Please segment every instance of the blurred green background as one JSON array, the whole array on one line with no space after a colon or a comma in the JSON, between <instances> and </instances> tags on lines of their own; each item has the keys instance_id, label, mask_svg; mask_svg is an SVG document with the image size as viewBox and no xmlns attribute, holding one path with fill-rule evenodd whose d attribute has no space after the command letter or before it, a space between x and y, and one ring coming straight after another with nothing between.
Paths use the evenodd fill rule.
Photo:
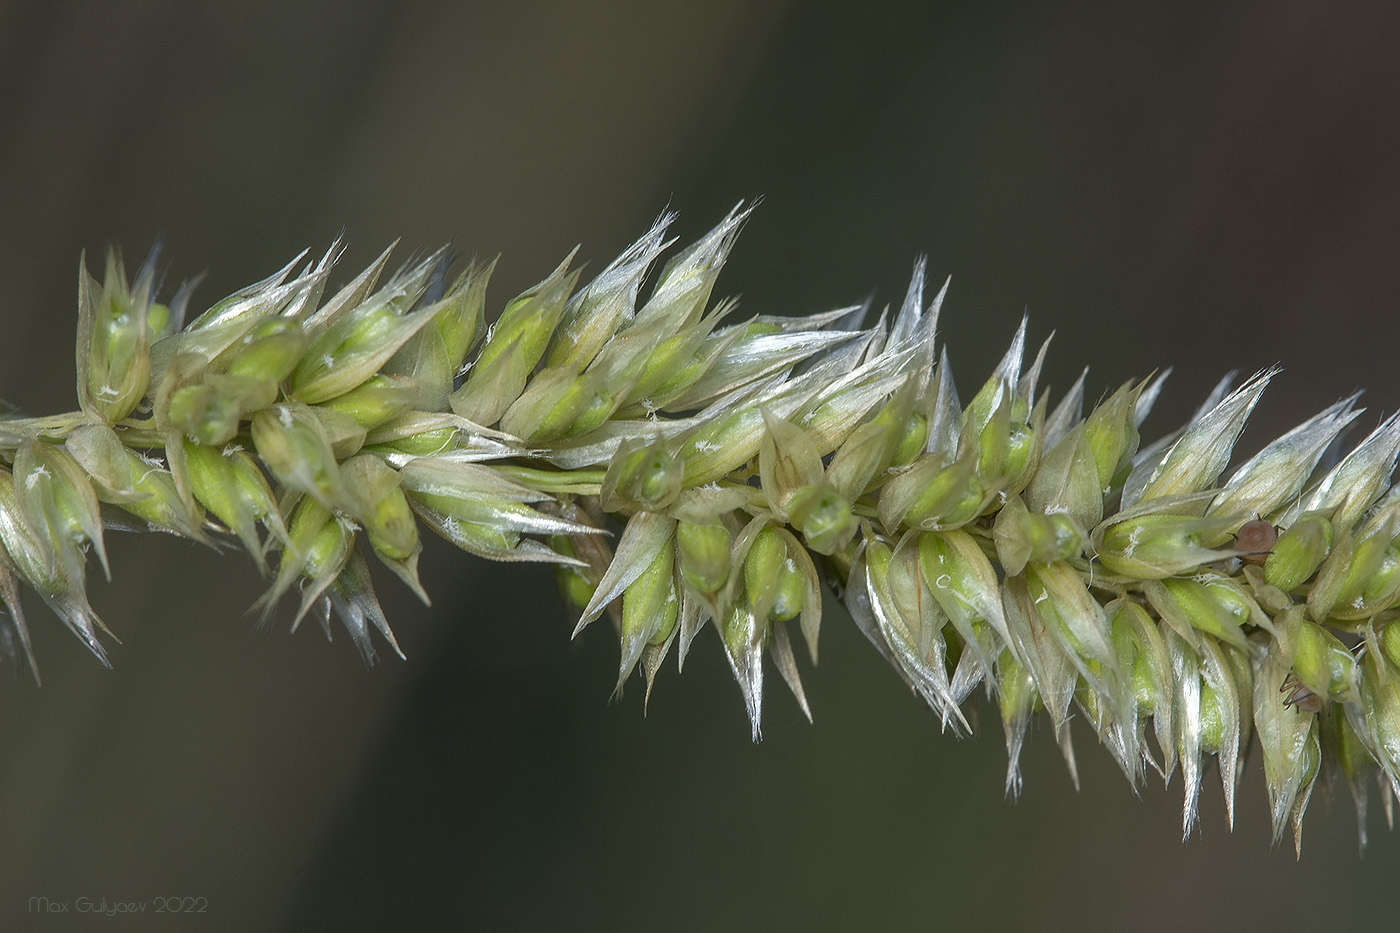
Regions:
<instances>
[{"instance_id":1,"label":"blurred green background","mask_svg":"<svg viewBox=\"0 0 1400 933\"><path fill-rule=\"evenodd\" d=\"M1400 405L1395 363L1400 266L1400 7L1317 3L565 3L459 4L396 0L349 3L0 2L0 397L34 414L70 409L76 257L118 245L133 259L164 235L171 281L209 270L197 297L206 304L347 232L345 276L398 236L403 256L451 240L462 254L501 255L491 307L543 276L575 243L596 271L670 205L686 238L700 235L740 198L764 197L718 287L749 313L805 313L862 300L898 301L917 253L954 280L942 324L963 392L975 391L1028 307L1034 341L1056 332L1046 378L1062 390L1090 363L1089 395L1162 366L1176 369L1148 432L1174 428L1225 370L1284 365L1242 446L1250 449L1360 386L1374 414ZM994 708L982 705L977 739L952 740L838 611L826 620L821 666L806 677L817 723L807 726L786 694L770 692L763 744L750 745L742 704L716 640L701 638L683 677L666 667L644 718L640 684L609 706L617 649L604 625L577 639L543 568L487 565L431 541L422 563L431 610L382 577L380 592L408 658L366 671L343 636L328 646L313 625L288 635L288 609L266 633L245 613L262 586L249 562L164 537L112 537L113 584L91 579L92 602L122 640L107 672L32 598L27 605L44 682L0 676L0 929L87 928L97 918L39 919L27 899L205 897L209 912L180 925L205 929L748 929L1383 928L1391 922L1400 846L1373 805L1370 850L1358 860L1352 803L1344 787L1314 795L1302 862L1270 843L1261 767L1253 756L1231 835L1212 771L1196 836L1180 843L1180 784L1131 790L1085 728L1077 733L1083 791L1076 793L1044 728L1030 742L1023 799L1003 799L1004 751Z\"/></svg>"}]
</instances>

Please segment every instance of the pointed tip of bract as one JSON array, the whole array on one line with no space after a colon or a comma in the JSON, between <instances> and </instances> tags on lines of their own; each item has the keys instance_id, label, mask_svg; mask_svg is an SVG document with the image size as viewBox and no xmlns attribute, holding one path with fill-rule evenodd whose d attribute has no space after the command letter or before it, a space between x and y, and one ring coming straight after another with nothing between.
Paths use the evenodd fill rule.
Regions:
<instances>
[{"instance_id":1,"label":"pointed tip of bract","mask_svg":"<svg viewBox=\"0 0 1400 933\"><path fill-rule=\"evenodd\" d=\"M898 352L912 348L916 350L914 366L919 370L921 380L929 380L934 362L937 327L941 307L951 282L951 277L947 278L929 305L923 306L923 299L926 289L926 274L927 256L917 257L904 300L889 327L888 336L883 345L887 351Z\"/></svg>"},{"instance_id":2,"label":"pointed tip of bract","mask_svg":"<svg viewBox=\"0 0 1400 933\"><path fill-rule=\"evenodd\" d=\"M752 741L758 743L762 740L761 723L763 685L762 648L755 644L749 644L737 652L729 646L726 639L725 652L743 697L745 708L751 725Z\"/></svg>"},{"instance_id":3,"label":"pointed tip of bract","mask_svg":"<svg viewBox=\"0 0 1400 933\"><path fill-rule=\"evenodd\" d=\"M643 650L640 664L645 682L645 690L643 702L643 714L646 715L649 709L649 703L656 675L679 634L680 626L673 626L669 635L661 645L648 644Z\"/></svg>"},{"instance_id":4,"label":"pointed tip of bract","mask_svg":"<svg viewBox=\"0 0 1400 933\"><path fill-rule=\"evenodd\" d=\"M120 640L106 626L87 602L86 598L78 594L60 594L55 596L45 596L45 601L75 635L81 640L104 667L113 669L106 650L98 637L98 631L104 632L120 645Z\"/></svg>"},{"instance_id":5,"label":"pointed tip of bract","mask_svg":"<svg viewBox=\"0 0 1400 933\"><path fill-rule=\"evenodd\" d=\"M15 661L18 667L28 666L37 686L41 686L41 680L25 618L19 600L18 590L13 577L0 556L0 654Z\"/></svg>"},{"instance_id":6,"label":"pointed tip of bract","mask_svg":"<svg viewBox=\"0 0 1400 933\"><path fill-rule=\"evenodd\" d=\"M999 378L1007 385L1013 388L1019 384L1021 368L1023 362L1028 324L1028 314L1023 314L1021 321L1004 356L997 367L994 375Z\"/></svg>"},{"instance_id":7,"label":"pointed tip of bract","mask_svg":"<svg viewBox=\"0 0 1400 933\"><path fill-rule=\"evenodd\" d=\"M796 700L803 714L809 723L813 723L813 716L800 677L790 639L785 625L780 623L774 626L769 645L769 652L781 676Z\"/></svg>"},{"instance_id":8,"label":"pointed tip of bract","mask_svg":"<svg viewBox=\"0 0 1400 933\"><path fill-rule=\"evenodd\" d=\"M727 258L742 228L762 200L754 199L746 206L743 200L738 201L731 209L723 220L673 259L670 265L677 266L686 262L700 262L707 266L722 265Z\"/></svg>"},{"instance_id":9,"label":"pointed tip of bract","mask_svg":"<svg viewBox=\"0 0 1400 933\"><path fill-rule=\"evenodd\" d=\"M1081 790L1081 783L1069 723L1067 722L1060 728L1058 737L1063 758L1074 788L1077 793Z\"/></svg>"},{"instance_id":10,"label":"pointed tip of bract","mask_svg":"<svg viewBox=\"0 0 1400 933\"><path fill-rule=\"evenodd\" d=\"M893 318L888 345L897 347L912 338L924 317L923 298L926 285L926 275L927 257L921 254L915 262L910 282L900 308Z\"/></svg>"},{"instance_id":11,"label":"pointed tip of bract","mask_svg":"<svg viewBox=\"0 0 1400 933\"><path fill-rule=\"evenodd\" d=\"M359 651L367 667L372 667L377 659L369 628L375 629L401 660L407 660L392 632L372 586L366 562L358 549L354 549L350 560L329 588L328 593L331 605Z\"/></svg>"},{"instance_id":12,"label":"pointed tip of bract","mask_svg":"<svg viewBox=\"0 0 1400 933\"><path fill-rule=\"evenodd\" d=\"M647 646L645 635L650 633L635 632L624 634L621 643L621 653L617 680L613 694L614 700L621 697L625 682L637 667Z\"/></svg>"},{"instance_id":13,"label":"pointed tip of bract","mask_svg":"<svg viewBox=\"0 0 1400 933\"><path fill-rule=\"evenodd\" d=\"M1134 410L1134 422L1136 427L1140 428L1149 415L1161 393L1166 381L1173 371L1173 367L1167 367L1158 374L1147 378L1141 384Z\"/></svg>"}]
</instances>

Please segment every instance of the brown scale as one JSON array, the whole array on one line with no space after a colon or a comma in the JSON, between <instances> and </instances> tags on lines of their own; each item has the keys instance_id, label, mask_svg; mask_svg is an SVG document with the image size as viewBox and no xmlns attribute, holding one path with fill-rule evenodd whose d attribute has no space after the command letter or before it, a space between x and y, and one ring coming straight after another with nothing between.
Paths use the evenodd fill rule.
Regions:
<instances>
[{"instance_id":1,"label":"brown scale","mask_svg":"<svg viewBox=\"0 0 1400 933\"><path fill-rule=\"evenodd\" d=\"M1235 550L1243 564L1263 565L1272 551L1273 547L1277 540L1280 529L1263 519L1254 519L1244 524L1235 535Z\"/></svg>"}]
</instances>

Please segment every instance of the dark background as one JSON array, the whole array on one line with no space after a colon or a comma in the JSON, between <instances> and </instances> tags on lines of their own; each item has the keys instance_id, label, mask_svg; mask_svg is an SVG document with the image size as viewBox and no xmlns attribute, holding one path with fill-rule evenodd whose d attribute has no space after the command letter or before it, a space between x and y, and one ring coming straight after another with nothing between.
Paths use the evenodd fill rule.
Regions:
<instances>
[{"instance_id":1,"label":"dark background","mask_svg":"<svg viewBox=\"0 0 1400 933\"><path fill-rule=\"evenodd\" d=\"M897 302L916 254L927 252L935 275L955 274L942 326L965 395L980 384L1028 306L1035 341L1056 332L1046 378L1061 390L1088 364L1090 397L1130 376L1177 367L1148 433L1174 428L1224 370L1284 365L1242 446L1250 449L1359 386L1374 414L1395 409L1400 232L1400 8L1385 4L818 3L351 4L0 3L0 397L34 414L73 408L74 274L79 253L119 245L133 261L164 234L172 281L206 270L204 305L347 232L344 277L400 235L405 254L452 240L463 254L501 255L491 308L544 275L576 242L596 271L670 205L692 239L741 198L764 197L719 285L749 312L805 313L877 296ZM1077 733L1083 790L1076 794L1044 729L1030 743L1023 799L1003 799L1004 751L994 709L984 705L976 740L948 738L838 611L827 616L820 669L806 675L817 723L808 727L785 694L769 695L764 743L751 746L739 696L713 635L700 638L683 677L665 669L644 719L638 686L610 707L617 648L602 625L575 641L545 569L487 565L432 543L422 561L431 610L383 578L380 591L409 659L366 671L343 636L328 646L316 629L258 631L246 610L262 586L249 562L169 538L110 538L115 583L90 575L93 603L122 640L106 672L31 598L27 604L44 682L0 676L0 929L65 927L27 913L28 899L207 897L202 918L148 918L148 929L740 929L1383 928L1391 922L1400 844L1372 806L1370 850L1359 860L1348 793L1315 794L1302 862L1271 844L1257 752L1229 835L1213 770L1195 838L1179 842L1180 783L1133 792L1086 729Z\"/></svg>"}]
</instances>

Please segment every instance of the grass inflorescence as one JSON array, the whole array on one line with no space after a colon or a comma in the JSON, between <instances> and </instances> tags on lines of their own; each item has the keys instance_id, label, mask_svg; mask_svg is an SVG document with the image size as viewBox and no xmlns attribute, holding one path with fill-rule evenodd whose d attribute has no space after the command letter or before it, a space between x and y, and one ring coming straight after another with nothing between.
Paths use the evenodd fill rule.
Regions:
<instances>
[{"instance_id":1,"label":"grass inflorescence","mask_svg":"<svg viewBox=\"0 0 1400 933\"><path fill-rule=\"evenodd\" d=\"M473 263L454 277L445 250L387 275L388 251L338 291L326 288L339 250L288 266L186 321L192 288L157 295L154 256L132 277L111 257L100 282L80 270L76 411L52 417L0 419L0 626L0 650L35 669L18 584L30 586L104 664L106 627L85 596L87 558L107 567L103 528L153 528L207 543L237 541L271 582L259 605L267 614L289 593L327 628L335 616L371 663L378 643L399 651L370 582L369 554L427 602L417 571L424 528L481 558L553 563L565 596L582 610L576 633L606 613L621 641L617 688L640 669L647 689L673 648L681 666L696 635L713 626L728 657L758 739L766 670L775 670L807 713L795 641L816 661L823 589L833 588L875 648L952 731L968 730L964 708L980 687L1000 709L1009 757L1007 791L1019 791L1018 758L1032 718L1046 715L1073 769L1070 722L1076 707L1130 781L1182 772L1184 832L1190 834L1208 756L1215 755L1229 818L1245 758L1258 737L1277 839L1291 821L1296 837L1316 780L1341 776L1356 797L1363 835L1369 785L1378 781L1387 817L1400 784L1400 493L1389 484L1400 448L1400 418L1389 418L1343 455L1338 441L1361 412L1346 398L1274 441L1222 481L1235 442L1274 372L1219 386L1184 427L1150 444L1138 435L1163 379L1127 382L1085 413L1084 376L1055 404L1036 390L1046 346L1027 363L1024 322L991 377L963 405L935 335L946 286L928 303L921 262L901 306L870 323L869 307L733 321L734 302L710 300L716 278L748 213L737 207L717 228L652 271L668 247L669 214L582 288L571 256L486 325L486 288L493 264Z\"/></svg>"}]
</instances>

